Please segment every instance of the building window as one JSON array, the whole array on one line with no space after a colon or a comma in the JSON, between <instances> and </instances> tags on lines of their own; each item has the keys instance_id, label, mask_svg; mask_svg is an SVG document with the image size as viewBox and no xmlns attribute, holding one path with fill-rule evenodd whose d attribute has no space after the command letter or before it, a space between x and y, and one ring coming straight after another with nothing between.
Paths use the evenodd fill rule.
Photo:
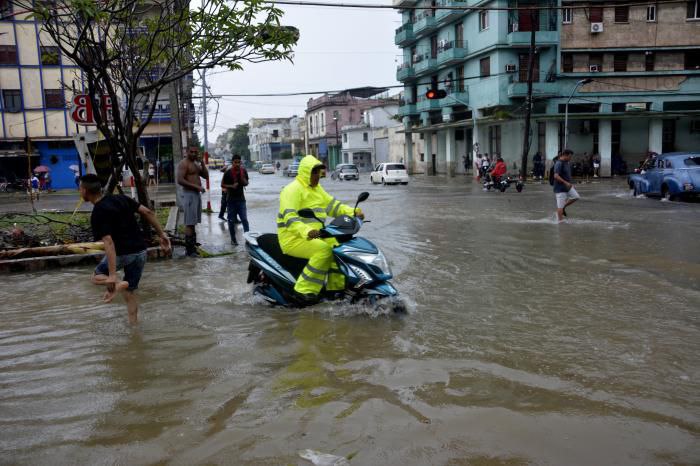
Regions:
<instances>
[{"instance_id":1,"label":"building window","mask_svg":"<svg viewBox=\"0 0 700 466\"><path fill-rule=\"evenodd\" d=\"M347 143L347 133L343 133L343 142L346 143Z\"/></svg>"},{"instance_id":2,"label":"building window","mask_svg":"<svg viewBox=\"0 0 700 466\"><path fill-rule=\"evenodd\" d=\"M693 50L685 52L685 70L700 70L700 50Z\"/></svg>"},{"instance_id":3,"label":"building window","mask_svg":"<svg viewBox=\"0 0 700 466\"><path fill-rule=\"evenodd\" d=\"M567 73L573 72L573 54L569 53L563 53L562 56L562 72Z\"/></svg>"},{"instance_id":4,"label":"building window","mask_svg":"<svg viewBox=\"0 0 700 466\"><path fill-rule=\"evenodd\" d=\"M614 59L613 68L615 72L627 72L628 53L614 53Z\"/></svg>"},{"instance_id":5,"label":"building window","mask_svg":"<svg viewBox=\"0 0 700 466\"><path fill-rule=\"evenodd\" d=\"M590 23L591 22L603 22L603 8L601 7L590 7L589 14Z\"/></svg>"},{"instance_id":6,"label":"building window","mask_svg":"<svg viewBox=\"0 0 700 466\"><path fill-rule=\"evenodd\" d=\"M700 0L695 0L687 2L687 19L694 20L700 20Z\"/></svg>"},{"instance_id":7,"label":"building window","mask_svg":"<svg viewBox=\"0 0 700 466\"><path fill-rule=\"evenodd\" d=\"M420 153L420 162L424 162L425 160L425 155L424 153Z\"/></svg>"},{"instance_id":8,"label":"building window","mask_svg":"<svg viewBox=\"0 0 700 466\"><path fill-rule=\"evenodd\" d=\"M364 132L363 135L363 141L366 141L364 142L368 141L368 133Z\"/></svg>"},{"instance_id":9,"label":"building window","mask_svg":"<svg viewBox=\"0 0 700 466\"><path fill-rule=\"evenodd\" d=\"M6 65L8 64L13 65L17 65L17 49L15 45L0 45L0 65Z\"/></svg>"},{"instance_id":10,"label":"building window","mask_svg":"<svg viewBox=\"0 0 700 466\"><path fill-rule=\"evenodd\" d=\"M562 24L571 24L572 22L572 9L570 8L562 8L561 13L562 11Z\"/></svg>"},{"instance_id":11,"label":"building window","mask_svg":"<svg viewBox=\"0 0 700 466\"><path fill-rule=\"evenodd\" d=\"M63 94L63 91L60 89L44 89L44 100L46 108L57 109L65 109L66 105Z\"/></svg>"},{"instance_id":12,"label":"building window","mask_svg":"<svg viewBox=\"0 0 700 466\"><path fill-rule=\"evenodd\" d=\"M11 18L12 13L13 9L12 8L12 4L10 0L0 0L0 20L3 20Z\"/></svg>"},{"instance_id":13,"label":"building window","mask_svg":"<svg viewBox=\"0 0 700 466\"><path fill-rule=\"evenodd\" d=\"M291 135L291 129L285 129L283 130L284 136L285 137L290 137Z\"/></svg>"},{"instance_id":14,"label":"building window","mask_svg":"<svg viewBox=\"0 0 700 466\"><path fill-rule=\"evenodd\" d=\"M646 52L645 57L645 71L654 71L655 69L655 56L653 52Z\"/></svg>"},{"instance_id":15,"label":"building window","mask_svg":"<svg viewBox=\"0 0 700 466\"><path fill-rule=\"evenodd\" d=\"M459 92L464 92L465 87L464 78L464 65L462 65L457 67L457 74L456 91Z\"/></svg>"},{"instance_id":16,"label":"building window","mask_svg":"<svg viewBox=\"0 0 700 466\"><path fill-rule=\"evenodd\" d=\"M325 121L325 112L324 112L322 113L321 114L321 126L325 131L326 126Z\"/></svg>"},{"instance_id":17,"label":"building window","mask_svg":"<svg viewBox=\"0 0 700 466\"><path fill-rule=\"evenodd\" d=\"M40 57L41 64L45 66L60 65L60 48L53 46L41 46Z\"/></svg>"},{"instance_id":18,"label":"building window","mask_svg":"<svg viewBox=\"0 0 700 466\"><path fill-rule=\"evenodd\" d=\"M598 72L602 71L603 57L603 53L589 53L589 70Z\"/></svg>"},{"instance_id":19,"label":"building window","mask_svg":"<svg viewBox=\"0 0 700 466\"><path fill-rule=\"evenodd\" d=\"M525 53L523 54L519 54L519 66L518 75L519 82L528 82L528 76L529 54ZM539 64L539 55L535 55L533 58L533 71L532 76L533 82L539 82L540 75Z\"/></svg>"},{"instance_id":20,"label":"building window","mask_svg":"<svg viewBox=\"0 0 700 466\"><path fill-rule=\"evenodd\" d=\"M489 77L490 75L490 57L487 57L480 60L480 77Z\"/></svg>"},{"instance_id":21,"label":"building window","mask_svg":"<svg viewBox=\"0 0 700 466\"><path fill-rule=\"evenodd\" d=\"M646 21L649 22L656 22L656 12L657 12L655 3L652 5L648 5L646 11Z\"/></svg>"},{"instance_id":22,"label":"building window","mask_svg":"<svg viewBox=\"0 0 700 466\"><path fill-rule=\"evenodd\" d=\"M614 9L615 19L615 23L625 23L629 22L629 6L616 6Z\"/></svg>"},{"instance_id":23,"label":"building window","mask_svg":"<svg viewBox=\"0 0 700 466\"><path fill-rule=\"evenodd\" d=\"M479 12L479 30L481 31L485 30L489 28L489 23L488 10L484 10Z\"/></svg>"},{"instance_id":24,"label":"building window","mask_svg":"<svg viewBox=\"0 0 700 466\"><path fill-rule=\"evenodd\" d=\"M3 101L3 105L4 109L8 112L18 112L22 110L21 94L21 90L3 90L2 93Z\"/></svg>"},{"instance_id":25,"label":"building window","mask_svg":"<svg viewBox=\"0 0 700 466\"><path fill-rule=\"evenodd\" d=\"M498 125L494 126L489 126L488 132L489 134L489 150L492 156L500 155L501 151L501 127Z\"/></svg>"},{"instance_id":26,"label":"building window","mask_svg":"<svg viewBox=\"0 0 700 466\"><path fill-rule=\"evenodd\" d=\"M313 134L313 120L311 116L310 115L308 124L309 126L309 130L310 134Z\"/></svg>"}]
</instances>

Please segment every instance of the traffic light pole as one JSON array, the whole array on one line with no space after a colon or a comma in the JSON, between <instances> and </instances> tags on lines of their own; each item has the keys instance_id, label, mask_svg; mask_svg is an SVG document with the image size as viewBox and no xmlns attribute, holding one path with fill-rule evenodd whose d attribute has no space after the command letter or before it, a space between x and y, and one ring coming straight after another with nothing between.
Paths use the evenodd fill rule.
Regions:
<instances>
[{"instance_id":1,"label":"traffic light pole","mask_svg":"<svg viewBox=\"0 0 700 466\"><path fill-rule=\"evenodd\" d=\"M524 133L520 175L524 182L527 178L527 168L530 145L530 132L531 122L533 86L534 63L534 59L536 48L536 29L535 25L539 24L536 20L535 15L539 10L531 10L530 15L531 33L529 54L528 58L527 91L527 106Z\"/></svg>"}]
</instances>

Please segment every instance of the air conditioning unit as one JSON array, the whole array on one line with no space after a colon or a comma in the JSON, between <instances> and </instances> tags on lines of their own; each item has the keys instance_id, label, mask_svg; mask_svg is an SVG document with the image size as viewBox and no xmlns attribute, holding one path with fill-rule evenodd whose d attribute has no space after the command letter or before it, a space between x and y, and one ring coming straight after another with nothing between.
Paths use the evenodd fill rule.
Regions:
<instances>
[{"instance_id":1,"label":"air conditioning unit","mask_svg":"<svg viewBox=\"0 0 700 466\"><path fill-rule=\"evenodd\" d=\"M519 23L515 22L511 24L511 32L518 32L519 30Z\"/></svg>"},{"instance_id":2,"label":"air conditioning unit","mask_svg":"<svg viewBox=\"0 0 700 466\"><path fill-rule=\"evenodd\" d=\"M590 28L591 33L598 33L603 32L603 23L601 22L593 22L595 23L591 23L591 30Z\"/></svg>"},{"instance_id":3,"label":"air conditioning unit","mask_svg":"<svg viewBox=\"0 0 700 466\"><path fill-rule=\"evenodd\" d=\"M514 64L506 64L505 69L506 72L508 73L512 73L516 72L516 65Z\"/></svg>"},{"instance_id":4,"label":"air conditioning unit","mask_svg":"<svg viewBox=\"0 0 700 466\"><path fill-rule=\"evenodd\" d=\"M439 48L443 48L447 45L448 41L444 39L443 39L438 42L438 46Z\"/></svg>"},{"instance_id":5,"label":"air conditioning unit","mask_svg":"<svg viewBox=\"0 0 700 466\"><path fill-rule=\"evenodd\" d=\"M416 54L415 54L413 55L412 56L412 63L417 63L419 60L420 55Z\"/></svg>"},{"instance_id":6,"label":"air conditioning unit","mask_svg":"<svg viewBox=\"0 0 700 466\"><path fill-rule=\"evenodd\" d=\"M592 72L601 72L601 65L590 65L589 67L589 71Z\"/></svg>"}]
</instances>

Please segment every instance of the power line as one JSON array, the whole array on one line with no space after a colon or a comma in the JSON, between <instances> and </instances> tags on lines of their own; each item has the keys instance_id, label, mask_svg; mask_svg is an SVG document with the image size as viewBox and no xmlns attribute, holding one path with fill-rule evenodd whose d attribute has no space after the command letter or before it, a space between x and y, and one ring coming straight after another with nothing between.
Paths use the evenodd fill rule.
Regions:
<instances>
[{"instance_id":1,"label":"power line","mask_svg":"<svg viewBox=\"0 0 700 466\"><path fill-rule=\"evenodd\" d=\"M538 5L532 6L507 7L473 6L442 6L438 5L432 6L403 6L380 4L335 3L316 1L273 0L264 0L263 3L278 5L305 6L341 8L376 9L407 10L454 10L470 12L491 11L509 11L554 10L587 10L592 7L596 8L609 9L621 6L617 4L585 5L575 5L559 6L555 5L549 6ZM686 4L688 0L660 0L655 2L657 5L678 4ZM649 2L639 2L637 3L628 3L624 6L634 7L639 6L649 6Z\"/></svg>"}]
</instances>

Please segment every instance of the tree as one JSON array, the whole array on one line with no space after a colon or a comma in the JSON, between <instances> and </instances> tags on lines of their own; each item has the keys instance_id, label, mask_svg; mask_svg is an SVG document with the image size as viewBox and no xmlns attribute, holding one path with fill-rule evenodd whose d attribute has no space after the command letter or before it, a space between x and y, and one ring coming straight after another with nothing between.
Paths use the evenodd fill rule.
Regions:
<instances>
[{"instance_id":1,"label":"tree","mask_svg":"<svg viewBox=\"0 0 700 466\"><path fill-rule=\"evenodd\" d=\"M249 125L247 124L241 124L234 127L228 140L228 144L232 154L239 154L243 160L250 160L250 155L249 146L250 142L248 137Z\"/></svg>"},{"instance_id":2,"label":"tree","mask_svg":"<svg viewBox=\"0 0 700 466\"><path fill-rule=\"evenodd\" d=\"M97 128L105 137L112 155L112 175L106 190L113 191L125 163L134 175L140 204L151 204L144 182L137 168L137 149L139 139L153 117L163 90L173 82L192 77L194 71L220 66L241 71L243 64L287 59L291 60L293 46L299 38L296 28L280 26L281 10L260 0L233 1L217 0L203 0L201 8L192 10L184 0L49 0L45 1L13 0L15 4L33 14L42 24L42 29L50 39L51 45L58 46L62 54L80 68L84 74ZM109 107L102 105L105 96L112 103Z\"/></svg>"}]
</instances>

